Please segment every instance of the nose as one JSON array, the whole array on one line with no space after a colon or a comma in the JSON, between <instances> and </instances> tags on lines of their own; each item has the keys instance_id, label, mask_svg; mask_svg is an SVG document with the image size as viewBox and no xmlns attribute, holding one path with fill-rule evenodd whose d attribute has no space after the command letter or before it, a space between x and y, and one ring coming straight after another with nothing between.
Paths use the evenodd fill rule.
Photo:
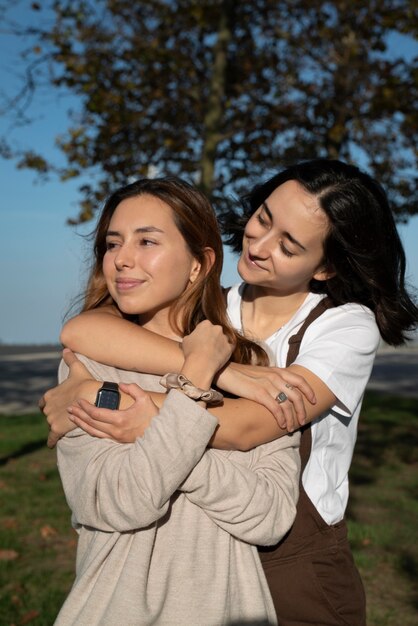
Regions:
<instances>
[{"instance_id":1,"label":"nose","mask_svg":"<svg viewBox=\"0 0 418 626\"><path fill-rule=\"evenodd\" d=\"M117 254L115 255L114 260L115 266L117 270L121 270L128 267L129 268L133 267L134 263L134 254L132 249L127 245L122 245L118 250Z\"/></svg>"},{"instance_id":2,"label":"nose","mask_svg":"<svg viewBox=\"0 0 418 626\"><path fill-rule=\"evenodd\" d=\"M271 238L270 233L267 233L262 236L258 237L249 238L249 253L252 257L256 257L261 259L265 259L269 256L270 252L271 242Z\"/></svg>"}]
</instances>

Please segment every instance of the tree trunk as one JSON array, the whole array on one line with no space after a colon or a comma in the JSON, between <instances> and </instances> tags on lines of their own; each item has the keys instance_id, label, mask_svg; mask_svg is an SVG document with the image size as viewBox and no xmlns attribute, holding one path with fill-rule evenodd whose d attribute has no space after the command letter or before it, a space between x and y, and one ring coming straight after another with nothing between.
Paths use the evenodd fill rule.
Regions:
<instances>
[{"instance_id":1,"label":"tree trunk","mask_svg":"<svg viewBox=\"0 0 418 626\"><path fill-rule=\"evenodd\" d=\"M210 90L204 122L204 136L202 150L200 170L201 175L199 185L200 189L210 197L214 186L215 164L217 147L223 136L222 129L224 112L223 105L225 98L226 77L228 44L232 36L230 25L231 0L225 0L220 8L218 35L217 41L214 47L213 69L210 82Z\"/></svg>"}]
</instances>

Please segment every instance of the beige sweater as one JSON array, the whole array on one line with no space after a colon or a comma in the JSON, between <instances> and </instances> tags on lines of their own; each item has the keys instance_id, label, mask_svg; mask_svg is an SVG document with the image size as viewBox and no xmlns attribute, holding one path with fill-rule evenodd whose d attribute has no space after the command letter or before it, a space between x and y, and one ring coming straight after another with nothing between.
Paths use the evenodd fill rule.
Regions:
<instances>
[{"instance_id":1,"label":"beige sweater","mask_svg":"<svg viewBox=\"0 0 418 626\"><path fill-rule=\"evenodd\" d=\"M255 544L269 545L278 541L292 525L298 493L299 456L298 451L299 435L288 436L245 453L205 449L217 425L215 417L179 392L171 391L158 415L142 437L132 444L121 445L106 439L96 439L76 428L58 443L58 465L74 526L79 534L75 583L57 618L56 626L143 626L152 625L211 626L241 624L277 624L275 613ZM101 380L136 382L146 389L161 391L158 377L125 372L83 359L94 376Z\"/></svg>"}]
</instances>

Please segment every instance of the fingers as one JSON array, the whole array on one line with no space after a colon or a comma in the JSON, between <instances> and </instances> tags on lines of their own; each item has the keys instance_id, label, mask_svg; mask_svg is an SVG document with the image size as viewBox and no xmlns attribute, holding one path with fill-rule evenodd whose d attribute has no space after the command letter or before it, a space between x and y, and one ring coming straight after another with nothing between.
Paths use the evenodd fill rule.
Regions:
<instances>
[{"instance_id":1,"label":"fingers","mask_svg":"<svg viewBox=\"0 0 418 626\"><path fill-rule=\"evenodd\" d=\"M60 438L59 436L51 431L50 430L47 441L47 446L48 448L53 449L56 445Z\"/></svg>"},{"instance_id":2,"label":"fingers","mask_svg":"<svg viewBox=\"0 0 418 626\"><path fill-rule=\"evenodd\" d=\"M79 361L74 353L68 348L64 348L62 355L64 361L69 367L73 364Z\"/></svg>"},{"instance_id":3,"label":"fingers","mask_svg":"<svg viewBox=\"0 0 418 626\"><path fill-rule=\"evenodd\" d=\"M114 424L116 420L116 417L119 412L111 409L100 408L83 399L80 399L71 405L67 410L70 415L80 417L89 423L93 420L102 424Z\"/></svg>"},{"instance_id":4,"label":"fingers","mask_svg":"<svg viewBox=\"0 0 418 626\"><path fill-rule=\"evenodd\" d=\"M81 428L89 434L95 437L102 438L110 437L111 432L115 429L115 425L109 418L108 413L114 413L114 411L107 409L100 409L92 405L85 401L82 400L68 408L68 412L70 413L70 418L73 423Z\"/></svg>"},{"instance_id":5,"label":"fingers","mask_svg":"<svg viewBox=\"0 0 418 626\"><path fill-rule=\"evenodd\" d=\"M280 428L289 432L296 430L306 422L306 412L302 396L298 389L290 387L285 387L282 383L280 391L271 384L267 391L267 385L261 391L261 395L255 400L264 405L274 416Z\"/></svg>"},{"instance_id":6,"label":"fingers","mask_svg":"<svg viewBox=\"0 0 418 626\"><path fill-rule=\"evenodd\" d=\"M113 439L112 432L114 430L114 426L100 422L100 429L93 424L97 424L97 420L92 419L85 413L76 409L71 408L71 419L75 425L81 428L88 434L94 437L99 438L108 438Z\"/></svg>"},{"instance_id":7,"label":"fingers","mask_svg":"<svg viewBox=\"0 0 418 626\"><path fill-rule=\"evenodd\" d=\"M128 394L134 399L134 403L129 408L121 410L115 410L99 408L84 399L80 399L67 408L71 420L74 425L79 427L91 436L111 439L120 443L129 443L133 442L142 435L154 416L158 413L158 409L149 394L135 384L126 384L120 383L120 387L123 392Z\"/></svg>"},{"instance_id":8,"label":"fingers","mask_svg":"<svg viewBox=\"0 0 418 626\"><path fill-rule=\"evenodd\" d=\"M285 381L285 385L288 389L295 388L299 390L311 404L316 404L316 397L314 391L307 381L303 377L288 370L280 370L279 378Z\"/></svg>"},{"instance_id":9,"label":"fingers","mask_svg":"<svg viewBox=\"0 0 418 626\"><path fill-rule=\"evenodd\" d=\"M38 402L38 406L41 412L44 412L44 410L46 403L45 396L43 395Z\"/></svg>"},{"instance_id":10,"label":"fingers","mask_svg":"<svg viewBox=\"0 0 418 626\"><path fill-rule=\"evenodd\" d=\"M282 408L278 404L276 400L272 396L268 395L262 403L273 415L279 427L283 430L288 431L287 422Z\"/></svg>"},{"instance_id":11,"label":"fingers","mask_svg":"<svg viewBox=\"0 0 418 626\"><path fill-rule=\"evenodd\" d=\"M282 403L281 407L288 419L287 420L288 426L291 422L296 429L305 424L306 418L306 411L302 394L301 394L300 390L286 383L283 392L288 399Z\"/></svg>"},{"instance_id":12,"label":"fingers","mask_svg":"<svg viewBox=\"0 0 418 626\"><path fill-rule=\"evenodd\" d=\"M277 394L277 390L271 388L268 392L266 388L259 388L256 395L254 395L252 399L256 402L266 407L273 415L279 427L283 430L288 430L287 423L284 410L281 404L276 400Z\"/></svg>"},{"instance_id":13,"label":"fingers","mask_svg":"<svg viewBox=\"0 0 418 626\"><path fill-rule=\"evenodd\" d=\"M73 423L90 435L99 438L106 438L111 439L120 443L128 443L132 442L144 433L136 431L132 422L132 417L135 421L135 414L137 411L139 400L128 409L122 411L98 408L83 400L80 400L68 408ZM153 402L147 395L141 402L146 401ZM141 390L135 392L138 396L146 393Z\"/></svg>"},{"instance_id":14,"label":"fingers","mask_svg":"<svg viewBox=\"0 0 418 626\"><path fill-rule=\"evenodd\" d=\"M293 432L300 427L297 417L294 403L290 400L287 394L283 392L281 392L276 396L275 400L278 405L278 408L281 413L280 417L278 418L282 428L285 428L289 432Z\"/></svg>"},{"instance_id":15,"label":"fingers","mask_svg":"<svg viewBox=\"0 0 418 626\"><path fill-rule=\"evenodd\" d=\"M136 401L142 400L149 397L148 393L144 391L141 387L134 383L126 384L128 383L119 383L120 390L125 393L126 393Z\"/></svg>"}]
</instances>

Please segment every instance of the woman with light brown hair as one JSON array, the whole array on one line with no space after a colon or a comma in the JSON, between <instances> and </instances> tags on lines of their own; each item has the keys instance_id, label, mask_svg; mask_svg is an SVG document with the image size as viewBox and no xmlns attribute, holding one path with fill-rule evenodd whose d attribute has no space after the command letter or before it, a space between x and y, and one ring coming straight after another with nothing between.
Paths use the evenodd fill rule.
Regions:
<instances>
[{"instance_id":1,"label":"woman with light brown hair","mask_svg":"<svg viewBox=\"0 0 418 626\"><path fill-rule=\"evenodd\" d=\"M255 544L273 545L288 531L294 518L298 489L298 433L243 453L207 449L219 422L205 407L222 401L222 395L211 387L213 377L231 357L244 360L263 358L263 350L234 332L226 318L219 281L221 262L221 239L210 203L197 190L176 178L137 181L117 191L107 200L97 225L94 246L95 260L86 292L84 308L115 318L125 318L158 336L181 343L182 364L177 371L166 372L164 378L117 369L81 356L78 365L101 383L90 380L98 391L95 410L109 412L118 407L119 387L133 403L128 412L141 413L144 436L127 445L92 436L77 428L60 440L57 449L59 471L78 537L76 580L56 620L56 625L173 624L276 624L275 612ZM159 393L160 410L143 389ZM79 409L89 408L88 402L80 402ZM65 364L59 378L65 378Z\"/></svg>"}]
</instances>

